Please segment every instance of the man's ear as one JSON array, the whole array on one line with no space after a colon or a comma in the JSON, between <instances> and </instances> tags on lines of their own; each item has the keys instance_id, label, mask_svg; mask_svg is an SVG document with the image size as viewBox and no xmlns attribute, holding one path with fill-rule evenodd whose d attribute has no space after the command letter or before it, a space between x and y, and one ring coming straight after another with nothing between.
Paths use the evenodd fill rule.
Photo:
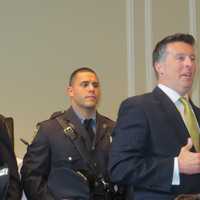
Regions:
<instances>
[{"instance_id":1,"label":"man's ear","mask_svg":"<svg viewBox=\"0 0 200 200\"><path fill-rule=\"evenodd\" d=\"M164 73L164 68L162 63L158 62L156 62L154 66L156 71L158 75L158 76L162 76Z\"/></svg>"},{"instance_id":2,"label":"man's ear","mask_svg":"<svg viewBox=\"0 0 200 200\"><path fill-rule=\"evenodd\" d=\"M66 93L69 97L73 96L73 91L72 86L67 86L66 89Z\"/></svg>"}]
</instances>

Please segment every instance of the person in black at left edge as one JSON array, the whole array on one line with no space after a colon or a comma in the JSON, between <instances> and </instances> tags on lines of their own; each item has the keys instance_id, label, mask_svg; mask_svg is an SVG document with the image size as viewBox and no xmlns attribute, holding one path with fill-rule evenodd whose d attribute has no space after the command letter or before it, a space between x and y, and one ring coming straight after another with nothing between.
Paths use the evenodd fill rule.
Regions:
<instances>
[{"instance_id":1,"label":"person in black at left edge","mask_svg":"<svg viewBox=\"0 0 200 200\"><path fill-rule=\"evenodd\" d=\"M0 199L3 200L20 200L22 191L21 188L20 181L16 159L14 151L14 146L12 145L11 138L9 138L9 131L10 131L6 125L6 118L2 115L0 115Z\"/></svg>"},{"instance_id":2,"label":"person in black at left edge","mask_svg":"<svg viewBox=\"0 0 200 200\"><path fill-rule=\"evenodd\" d=\"M29 146L25 155L21 172L24 190L28 199L33 200L51 200L55 199L80 200L110 200L123 199L123 192L120 187L111 184L107 173L108 154L111 141L110 136L115 123L108 118L98 113L96 109L100 96L100 84L96 73L92 69L83 67L76 70L71 74L69 84L67 89L67 93L71 101L71 106L67 111L54 113L48 120L39 123L38 127L38 131L33 141Z\"/></svg>"}]
</instances>

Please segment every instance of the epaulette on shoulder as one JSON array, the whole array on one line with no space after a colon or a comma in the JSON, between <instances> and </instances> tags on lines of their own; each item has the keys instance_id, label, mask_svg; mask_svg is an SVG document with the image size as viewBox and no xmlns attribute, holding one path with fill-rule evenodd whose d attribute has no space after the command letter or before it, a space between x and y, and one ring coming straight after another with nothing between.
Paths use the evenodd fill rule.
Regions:
<instances>
[{"instance_id":1,"label":"epaulette on shoulder","mask_svg":"<svg viewBox=\"0 0 200 200\"><path fill-rule=\"evenodd\" d=\"M49 118L49 119L42 121L38 122L36 125L36 127L34 131L35 135L37 133L39 129L41 124L43 124L48 121L54 119L59 116L62 115L63 115L64 111L56 111L58 112L54 112Z\"/></svg>"},{"instance_id":2,"label":"epaulette on shoulder","mask_svg":"<svg viewBox=\"0 0 200 200\"><path fill-rule=\"evenodd\" d=\"M113 128L114 127L116 122L109 118L105 116L104 117L104 121L107 126L108 127Z\"/></svg>"},{"instance_id":3,"label":"epaulette on shoulder","mask_svg":"<svg viewBox=\"0 0 200 200\"><path fill-rule=\"evenodd\" d=\"M111 122L115 122L113 120L106 116L103 116L105 121Z\"/></svg>"},{"instance_id":4,"label":"epaulette on shoulder","mask_svg":"<svg viewBox=\"0 0 200 200\"><path fill-rule=\"evenodd\" d=\"M64 111L56 111L58 112L54 112L53 115L52 113L48 119L41 121L36 124L36 129L39 129L40 125L46 123L44 122L48 122L50 120L54 119L59 116L64 114Z\"/></svg>"},{"instance_id":5,"label":"epaulette on shoulder","mask_svg":"<svg viewBox=\"0 0 200 200\"><path fill-rule=\"evenodd\" d=\"M49 119L53 119L59 116L64 114L64 111L59 111L55 112L51 115Z\"/></svg>"},{"instance_id":6,"label":"epaulette on shoulder","mask_svg":"<svg viewBox=\"0 0 200 200\"><path fill-rule=\"evenodd\" d=\"M103 117L107 120L112 121L109 117L105 116Z\"/></svg>"}]
</instances>

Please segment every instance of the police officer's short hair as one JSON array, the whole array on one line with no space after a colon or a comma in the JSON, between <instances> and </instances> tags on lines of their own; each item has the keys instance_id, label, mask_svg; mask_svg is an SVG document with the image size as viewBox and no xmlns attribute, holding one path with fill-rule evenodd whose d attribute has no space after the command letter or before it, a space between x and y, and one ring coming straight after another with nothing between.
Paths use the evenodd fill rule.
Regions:
<instances>
[{"instance_id":1,"label":"police officer's short hair","mask_svg":"<svg viewBox=\"0 0 200 200\"><path fill-rule=\"evenodd\" d=\"M96 75L97 76L96 72L92 69L87 67L81 67L83 68L79 68L72 72L72 73L69 80L69 86L71 86L74 79L76 75L80 72L90 72Z\"/></svg>"}]
</instances>

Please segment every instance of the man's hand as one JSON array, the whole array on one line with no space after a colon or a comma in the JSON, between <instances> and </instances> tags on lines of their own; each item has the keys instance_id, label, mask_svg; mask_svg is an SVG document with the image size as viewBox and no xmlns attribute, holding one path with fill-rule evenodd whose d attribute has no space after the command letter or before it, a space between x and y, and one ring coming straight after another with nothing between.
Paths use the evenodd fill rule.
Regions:
<instances>
[{"instance_id":1,"label":"man's hand","mask_svg":"<svg viewBox=\"0 0 200 200\"><path fill-rule=\"evenodd\" d=\"M192 147L193 146L191 138L188 138L188 141L186 145L182 147L180 152L178 156L178 158L179 172L185 174L191 174L189 175L200 173L200 153L192 152L190 150Z\"/></svg>"}]
</instances>

